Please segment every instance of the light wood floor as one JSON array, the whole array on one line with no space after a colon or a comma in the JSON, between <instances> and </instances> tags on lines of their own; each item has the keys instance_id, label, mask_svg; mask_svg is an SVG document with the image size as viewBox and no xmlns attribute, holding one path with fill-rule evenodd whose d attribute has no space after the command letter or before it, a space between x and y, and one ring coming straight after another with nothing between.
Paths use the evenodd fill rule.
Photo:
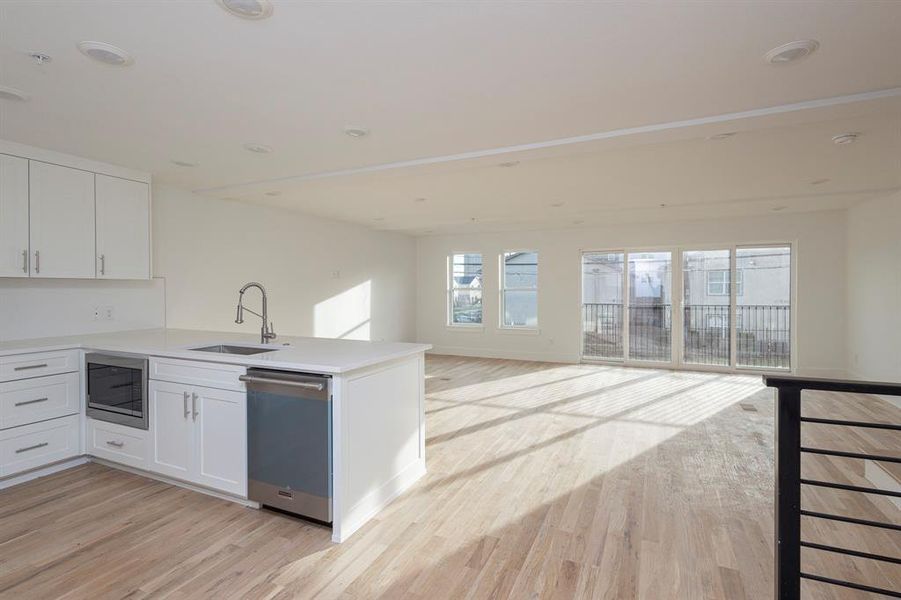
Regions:
<instances>
[{"instance_id":1,"label":"light wood floor","mask_svg":"<svg viewBox=\"0 0 901 600\"><path fill-rule=\"evenodd\" d=\"M277 514L253 510L92 463L0 492L0 598L447 598L764 599L772 597L773 391L763 388L758 377L431 356L427 362L427 477L344 544L331 544L328 530ZM805 570L896 589L901 588L901 567L804 551ZM860 532L861 527L805 521L805 538L901 556L901 535L889 532ZM899 522L899 510L886 499L805 489L806 507ZM807 413L900 422L898 410L879 400L836 396L805 399ZM899 454L898 439L822 426L807 433L809 444ZM804 464L805 474L865 485L862 467L847 459L812 457ZM862 594L805 582L805 598L867 598Z\"/></svg>"}]
</instances>

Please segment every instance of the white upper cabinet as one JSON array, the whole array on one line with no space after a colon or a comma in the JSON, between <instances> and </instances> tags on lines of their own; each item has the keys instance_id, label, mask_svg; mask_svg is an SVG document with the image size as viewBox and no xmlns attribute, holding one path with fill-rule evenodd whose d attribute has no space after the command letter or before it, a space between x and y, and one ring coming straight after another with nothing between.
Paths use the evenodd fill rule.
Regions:
<instances>
[{"instance_id":1,"label":"white upper cabinet","mask_svg":"<svg viewBox=\"0 0 901 600\"><path fill-rule=\"evenodd\" d=\"M96 174L96 225L97 277L108 279L150 279L150 204L149 187L146 183Z\"/></svg>"},{"instance_id":2,"label":"white upper cabinet","mask_svg":"<svg viewBox=\"0 0 901 600\"><path fill-rule=\"evenodd\" d=\"M29 211L28 188L28 159L0 154L0 277L27 277L29 272Z\"/></svg>"},{"instance_id":3,"label":"white upper cabinet","mask_svg":"<svg viewBox=\"0 0 901 600\"><path fill-rule=\"evenodd\" d=\"M95 278L94 174L86 171L30 160L29 176L30 186L30 231L31 277L75 278Z\"/></svg>"}]
</instances>

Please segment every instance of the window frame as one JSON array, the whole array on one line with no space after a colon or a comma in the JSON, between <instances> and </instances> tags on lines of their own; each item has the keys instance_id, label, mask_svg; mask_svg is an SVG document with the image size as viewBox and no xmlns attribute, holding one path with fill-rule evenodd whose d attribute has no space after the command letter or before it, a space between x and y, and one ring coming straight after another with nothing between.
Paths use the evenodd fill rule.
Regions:
<instances>
[{"instance_id":1,"label":"window frame","mask_svg":"<svg viewBox=\"0 0 901 600\"><path fill-rule=\"evenodd\" d=\"M540 320L539 316L540 260L540 251L535 249L515 249L511 250L502 250L498 256L499 272L498 323L497 330L512 332L535 333L539 332ZM535 287L507 287L506 280L505 260L507 256L519 253L533 253L536 257ZM505 321L506 309L506 292L523 292L535 292L535 325L507 325Z\"/></svg>"},{"instance_id":2,"label":"window frame","mask_svg":"<svg viewBox=\"0 0 901 600\"><path fill-rule=\"evenodd\" d=\"M472 251L453 251L447 256L446 293L446 325L448 328L469 330L483 330L485 317L484 310L484 256L482 252ZM471 323L462 323L454 322L453 318L454 298L454 292L460 290L466 290L471 288L458 287L455 282L454 277L454 262L455 256L464 256L467 255L479 255L482 267L482 285L479 289L482 299L482 312L480 321Z\"/></svg>"}]
</instances>

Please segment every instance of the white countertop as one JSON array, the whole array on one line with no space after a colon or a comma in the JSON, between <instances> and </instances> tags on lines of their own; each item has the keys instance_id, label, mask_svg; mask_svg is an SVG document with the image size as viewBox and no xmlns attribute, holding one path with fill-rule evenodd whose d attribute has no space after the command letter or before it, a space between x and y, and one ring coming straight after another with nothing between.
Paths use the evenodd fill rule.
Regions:
<instances>
[{"instance_id":1,"label":"white countertop","mask_svg":"<svg viewBox=\"0 0 901 600\"><path fill-rule=\"evenodd\" d=\"M328 374L338 374L425 352L432 347L427 344L365 341L301 337L280 337L268 345L259 345L259 335L254 334L176 329L149 329L109 333L0 342L0 356L25 353L76 348L113 352L122 352L152 356L235 364L251 367L258 367ZM188 349L219 344L236 344L266 348L278 347L276 351L262 354L243 356L194 351Z\"/></svg>"}]
</instances>

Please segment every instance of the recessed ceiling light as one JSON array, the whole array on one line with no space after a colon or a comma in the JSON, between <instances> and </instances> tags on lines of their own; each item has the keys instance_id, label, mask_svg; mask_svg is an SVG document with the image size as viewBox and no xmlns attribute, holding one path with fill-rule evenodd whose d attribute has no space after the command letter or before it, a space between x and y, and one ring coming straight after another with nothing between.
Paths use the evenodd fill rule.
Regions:
<instances>
[{"instance_id":1,"label":"recessed ceiling light","mask_svg":"<svg viewBox=\"0 0 901 600\"><path fill-rule=\"evenodd\" d=\"M552 207L560 207L564 206L565 203L563 202L556 202L549 205Z\"/></svg>"},{"instance_id":2,"label":"recessed ceiling light","mask_svg":"<svg viewBox=\"0 0 901 600\"><path fill-rule=\"evenodd\" d=\"M574 220L573 223L575 225L583 224L585 221L580 219L578 220Z\"/></svg>"},{"instance_id":3,"label":"recessed ceiling light","mask_svg":"<svg viewBox=\"0 0 901 600\"><path fill-rule=\"evenodd\" d=\"M795 41L784 44L770 50L764 56L765 61L774 65L780 65L785 64L799 60L808 56L818 49L819 43L815 40L809 39Z\"/></svg>"},{"instance_id":4,"label":"recessed ceiling light","mask_svg":"<svg viewBox=\"0 0 901 600\"><path fill-rule=\"evenodd\" d=\"M814 186L823 184L832 181L828 178L822 178L820 179L814 180L810 182L810 185L814 185Z\"/></svg>"},{"instance_id":5,"label":"recessed ceiling light","mask_svg":"<svg viewBox=\"0 0 901 600\"><path fill-rule=\"evenodd\" d=\"M385 218L383 217L376 217L372 220L380 222L385 220Z\"/></svg>"},{"instance_id":6,"label":"recessed ceiling light","mask_svg":"<svg viewBox=\"0 0 901 600\"><path fill-rule=\"evenodd\" d=\"M724 132L722 133L715 134L707 137L708 140L718 141L719 140L724 140L735 136L738 132Z\"/></svg>"},{"instance_id":7,"label":"recessed ceiling light","mask_svg":"<svg viewBox=\"0 0 901 600\"><path fill-rule=\"evenodd\" d=\"M269 0L216 0L217 4L228 12L236 16L247 19L255 20L264 19L272 15L273 7Z\"/></svg>"},{"instance_id":8,"label":"recessed ceiling light","mask_svg":"<svg viewBox=\"0 0 901 600\"><path fill-rule=\"evenodd\" d=\"M778 206L771 209L774 211L776 211L776 212L785 210L788 207L782 206Z\"/></svg>"},{"instance_id":9,"label":"recessed ceiling light","mask_svg":"<svg viewBox=\"0 0 901 600\"><path fill-rule=\"evenodd\" d=\"M176 160L172 160L171 163L178 166L183 167L190 168L197 167L199 163L195 162Z\"/></svg>"},{"instance_id":10,"label":"recessed ceiling light","mask_svg":"<svg viewBox=\"0 0 901 600\"><path fill-rule=\"evenodd\" d=\"M858 138L860 134L855 132L850 132L848 133L840 134L833 137L832 140L836 145L844 145L854 143Z\"/></svg>"},{"instance_id":11,"label":"recessed ceiling light","mask_svg":"<svg viewBox=\"0 0 901 600\"><path fill-rule=\"evenodd\" d=\"M256 153L265 154L271 153L274 150L270 147L262 144L250 143L243 144L243 148L248 151Z\"/></svg>"},{"instance_id":12,"label":"recessed ceiling light","mask_svg":"<svg viewBox=\"0 0 901 600\"><path fill-rule=\"evenodd\" d=\"M29 100L29 96L22 91L18 89L10 87L4 86L0 86L0 99L20 101L25 101Z\"/></svg>"},{"instance_id":13,"label":"recessed ceiling light","mask_svg":"<svg viewBox=\"0 0 901 600\"><path fill-rule=\"evenodd\" d=\"M271 191L265 192L265 195L273 197L278 196L282 193L280 192L282 191L275 190Z\"/></svg>"},{"instance_id":14,"label":"recessed ceiling light","mask_svg":"<svg viewBox=\"0 0 901 600\"><path fill-rule=\"evenodd\" d=\"M369 134L369 130L365 128L355 127L345 127L344 132L347 135L354 138L361 138L366 136Z\"/></svg>"},{"instance_id":15,"label":"recessed ceiling light","mask_svg":"<svg viewBox=\"0 0 901 600\"><path fill-rule=\"evenodd\" d=\"M53 58L46 54L39 52L29 52L28 54L36 63L40 65L51 63Z\"/></svg>"},{"instance_id":16,"label":"recessed ceiling light","mask_svg":"<svg viewBox=\"0 0 901 600\"><path fill-rule=\"evenodd\" d=\"M414 202L421 203L426 202L427 199L424 197L418 197L414 199Z\"/></svg>"},{"instance_id":17,"label":"recessed ceiling light","mask_svg":"<svg viewBox=\"0 0 901 600\"><path fill-rule=\"evenodd\" d=\"M77 44L78 49L86 56L98 62L113 66L128 66L134 63L134 59L124 50L118 47L104 42L94 41L82 41Z\"/></svg>"},{"instance_id":18,"label":"recessed ceiling light","mask_svg":"<svg viewBox=\"0 0 901 600\"><path fill-rule=\"evenodd\" d=\"M506 161L508 162L503 162L498 164L499 167L505 168L509 168L514 167L520 164L520 161Z\"/></svg>"}]
</instances>

